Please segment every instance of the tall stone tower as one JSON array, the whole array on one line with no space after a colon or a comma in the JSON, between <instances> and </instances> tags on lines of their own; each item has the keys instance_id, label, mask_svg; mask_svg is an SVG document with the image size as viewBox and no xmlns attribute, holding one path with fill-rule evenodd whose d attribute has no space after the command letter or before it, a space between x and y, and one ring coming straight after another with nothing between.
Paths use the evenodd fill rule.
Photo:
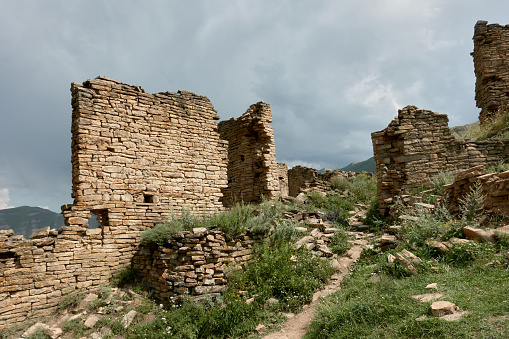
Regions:
<instances>
[{"instance_id":1,"label":"tall stone tower","mask_svg":"<svg viewBox=\"0 0 509 339\"><path fill-rule=\"evenodd\" d=\"M476 80L475 93L476 104L481 110L479 117L480 123L484 124L501 110L508 109L509 103L509 25L490 24L486 21L478 21L475 26L473 39L474 43L474 50L471 54L473 57Z\"/></svg>"}]
</instances>

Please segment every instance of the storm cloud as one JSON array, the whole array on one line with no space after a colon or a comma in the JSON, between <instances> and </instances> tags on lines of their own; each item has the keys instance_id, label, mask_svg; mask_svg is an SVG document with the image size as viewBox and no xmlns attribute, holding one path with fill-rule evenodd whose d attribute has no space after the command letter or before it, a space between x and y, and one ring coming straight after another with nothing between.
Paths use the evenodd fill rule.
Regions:
<instances>
[{"instance_id":1,"label":"storm cloud","mask_svg":"<svg viewBox=\"0 0 509 339\"><path fill-rule=\"evenodd\" d=\"M473 28L478 19L506 25L509 1L432 0L419 2L408 0L310 1L119 1L14 1L0 0L0 207L28 205L47 206L57 212L61 204L71 202L70 127L71 123L70 84L101 75L134 85L138 84L151 93L183 89L208 96L223 119L241 115L250 104L260 101L271 103L276 139L277 160L291 165L336 168L372 157L370 133L385 128L401 108L409 104L449 115L451 127L476 121L479 110L475 107L473 62L471 57Z\"/></svg>"}]
</instances>

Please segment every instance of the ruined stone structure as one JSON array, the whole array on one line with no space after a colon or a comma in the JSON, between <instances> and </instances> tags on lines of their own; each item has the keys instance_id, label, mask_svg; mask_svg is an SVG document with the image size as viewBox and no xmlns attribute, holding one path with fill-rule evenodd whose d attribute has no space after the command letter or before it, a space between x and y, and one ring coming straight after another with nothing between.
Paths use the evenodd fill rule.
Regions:
<instances>
[{"instance_id":1,"label":"ruined stone structure","mask_svg":"<svg viewBox=\"0 0 509 339\"><path fill-rule=\"evenodd\" d=\"M233 118L219 123L219 131L221 138L228 141L228 186L223 189L223 204L227 207L239 202L250 203L260 203L262 196L271 199L281 195L281 186L285 186L284 177L280 180L278 165L276 165L274 135L273 127L268 124L273 121L269 103L259 102L250 106L248 110L239 118Z\"/></svg>"},{"instance_id":2,"label":"ruined stone structure","mask_svg":"<svg viewBox=\"0 0 509 339\"><path fill-rule=\"evenodd\" d=\"M36 232L27 240L8 231L0 231L0 329L30 317L46 316L55 310L59 299L66 290L78 287L94 288L102 284L107 285L112 274L124 266L130 265L138 248L140 233L160 221L173 211L178 214L182 208L190 208L196 213L210 213L222 210L223 189L227 188L228 141L222 140L216 127L218 116L211 103L206 97L183 91L148 94L138 86L131 86L102 76L80 84L72 83L72 128L73 204L61 207L66 225L60 230L43 229ZM256 200L256 194L265 194L269 197L276 196L280 190L279 181L285 179L283 167L276 165L272 128L267 126L271 119L269 104L256 104L238 121L250 120L245 127L235 125L232 121L232 132L223 126L223 133L233 139L232 133L252 131L254 135L241 134L247 141L240 138L235 141L241 153L232 153L239 158L242 153L253 166L243 168L251 178L256 178L256 190L250 192L249 199ZM97 215L100 225L99 229L88 229L88 220L92 214ZM231 199L240 201L241 197L231 193ZM253 145L245 150L239 148L245 145Z\"/></svg>"},{"instance_id":3,"label":"ruined stone structure","mask_svg":"<svg viewBox=\"0 0 509 339\"><path fill-rule=\"evenodd\" d=\"M413 189L423 186L429 186L429 177L434 175L441 171L450 171L466 169L478 165L494 165L501 160L509 159L509 141L489 140L478 142L474 142L470 140L457 140L452 136L448 127L448 119L446 115L420 109L414 106L408 106L398 111L398 116L383 131L371 133L376 167L378 200L381 212L386 214L395 197L400 195L407 194Z\"/></svg>"},{"instance_id":4,"label":"ruined stone structure","mask_svg":"<svg viewBox=\"0 0 509 339\"><path fill-rule=\"evenodd\" d=\"M148 246L144 245L140 247L139 252L134 259L134 267L143 277L143 282L150 286L156 298L166 302L171 298L178 298L184 295L199 298L205 295L210 296L217 295L226 289L227 280L226 271L232 268L246 263L251 257L252 247L255 242L260 240L262 236L244 234L228 239L221 230L209 230L196 228L191 232L181 232L177 234L168 242L154 249L154 245Z\"/></svg>"},{"instance_id":5,"label":"ruined stone structure","mask_svg":"<svg viewBox=\"0 0 509 339\"><path fill-rule=\"evenodd\" d=\"M330 182L332 178L338 176L347 177L353 177L359 173L353 172L347 172L339 170L327 170L323 173L319 173L318 170L301 166L296 166L288 170L289 196L295 197L300 193L314 190L325 191L330 190Z\"/></svg>"},{"instance_id":6,"label":"ruined stone structure","mask_svg":"<svg viewBox=\"0 0 509 339\"><path fill-rule=\"evenodd\" d=\"M475 26L473 39L474 43L474 50L472 54L474 62L474 67L476 78L476 90L475 97L477 106L481 109L479 117L480 123L483 124L495 113L502 109L507 109L509 102L509 25L503 26L496 24L489 24L485 21L478 21Z\"/></svg>"},{"instance_id":7,"label":"ruined stone structure","mask_svg":"<svg viewBox=\"0 0 509 339\"><path fill-rule=\"evenodd\" d=\"M463 171L458 172L453 184L444 186L445 190L445 196L447 197L448 209L454 216L460 213L460 199L470 192L475 182L480 182L482 186L482 193L485 197L483 207L485 213L492 213L501 216L509 217L509 171L498 173L493 173L487 174L486 169L484 165L480 165Z\"/></svg>"}]
</instances>

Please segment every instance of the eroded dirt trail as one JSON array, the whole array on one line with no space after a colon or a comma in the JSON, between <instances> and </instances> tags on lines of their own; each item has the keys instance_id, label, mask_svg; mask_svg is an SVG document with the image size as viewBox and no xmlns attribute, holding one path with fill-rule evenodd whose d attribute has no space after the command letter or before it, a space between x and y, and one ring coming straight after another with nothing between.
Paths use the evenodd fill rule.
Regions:
<instances>
[{"instance_id":1,"label":"eroded dirt trail","mask_svg":"<svg viewBox=\"0 0 509 339\"><path fill-rule=\"evenodd\" d=\"M320 298L331 294L340 289L340 284L348 270L359 258L363 248L367 244L367 240L363 239L358 239L354 241L354 246L347 251L344 256L337 259L337 262L333 262L333 264L339 271L339 273L332 275L330 283L320 290L314 293L312 302L304 307L302 312L290 317L282 326L281 330L264 336L265 339L298 339L303 337L307 331L308 327L312 321L315 315L316 306L320 303Z\"/></svg>"}]
</instances>

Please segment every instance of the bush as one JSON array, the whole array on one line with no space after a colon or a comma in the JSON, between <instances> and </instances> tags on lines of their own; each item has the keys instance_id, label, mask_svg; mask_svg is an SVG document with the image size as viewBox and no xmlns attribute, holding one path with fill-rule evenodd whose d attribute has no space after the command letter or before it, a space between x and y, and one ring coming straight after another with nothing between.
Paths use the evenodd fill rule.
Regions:
<instances>
[{"instance_id":1,"label":"bush","mask_svg":"<svg viewBox=\"0 0 509 339\"><path fill-rule=\"evenodd\" d=\"M333 270L329 263L315 257L303 249L296 250L292 244L282 243L276 246L266 243L258 246L255 251L253 260L241 271L236 271L231 278L231 286L233 294L237 290L249 290L252 295L257 295L256 299L263 304L267 300L272 297L280 300L276 307L280 310L289 311L296 311L304 304L311 301L313 291L327 282Z\"/></svg>"},{"instance_id":2,"label":"bush","mask_svg":"<svg viewBox=\"0 0 509 339\"><path fill-rule=\"evenodd\" d=\"M85 295L85 291L82 287L81 289L74 290L62 296L59 300L57 307L60 310L64 310L70 308L75 307L84 299Z\"/></svg>"},{"instance_id":3,"label":"bush","mask_svg":"<svg viewBox=\"0 0 509 339\"><path fill-rule=\"evenodd\" d=\"M459 207L462 219L468 223L474 221L475 216L484 208L484 201L486 197L483 193L483 187L481 182L478 181L471 186L469 191L463 197L459 199Z\"/></svg>"},{"instance_id":4,"label":"bush","mask_svg":"<svg viewBox=\"0 0 509 339\"><path fill-rule=\"evenodd\" d=\"M496 165L488 167L487 169L487 173L499 173L504 172L509 170L509 163L507 163L501 160Z\"/></svg>"},{"instance_id":5,"label":"bush","mask_svg":"<svg viewBox=\"0 0 509 339\"><path fill-rule=\"evenodd\" d=\"M429 181L432 186L433 194L438 195L442 195L446 192L445 191L442 186L446 185L451 184L453 183L456 175L456 171L439 171L437 174L429 178Z\"/></svg>"},{"instance_id":6,"label":"bush","mask_svg":"<svg viewBox=\"0 0 509 339\"><path fill-rule=\"evenodd\" d=\"M334 254L340 255L344 254L351 246L349 242L348 241L349 237L348 232L342 229L338 229L334 234L334 235L330 240L329 247Z\"/></svg>"},{"instance_id":7,"label":"bush","mask_svg":"<svg viewBox=\"0 0 509 339\"><path fill-rule=\"evenodd\" d=\"M496 136L502 139L507 139L508 137L507 133L500 134L500 132L508 128L509 128L509 116L508 112L504 109L500 109L498 113L488 122L484 124L476 134L476 141L480 141L488 139Z\"/></svg>"},{"instance_id":8,"label":"bush","mask_svg":"<svg viewBox=\"0 0 509 339\"><path fill-rule=\"evenodd\" d=\"M115 287L122 287L132 283L137 279L138 273L135 269L130 266L125 266L114 273L110 279L110 284Z\"/></svg>"}]
</instances>

